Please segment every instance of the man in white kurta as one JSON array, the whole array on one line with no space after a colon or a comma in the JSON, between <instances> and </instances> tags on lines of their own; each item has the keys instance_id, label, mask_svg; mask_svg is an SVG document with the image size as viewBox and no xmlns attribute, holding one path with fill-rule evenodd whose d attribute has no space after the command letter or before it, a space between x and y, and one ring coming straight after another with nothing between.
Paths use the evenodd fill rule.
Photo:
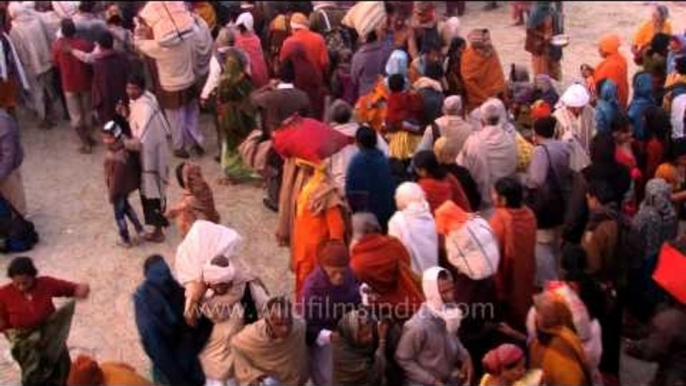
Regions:
<instances>
[{"instance_id":1,"label":"man in white kurta","mask_svg":"<svg viewBox=\"0 0 686 386\"><path fill-rule=\"evenodd\" d=\"M141 200L144 211L146 224L154 227L154 231L146 235L146 240L156 242L163 242L165 237L161 229L169 225L164 215L166 203L166 188L168 183L169 165L169 158L168 137L170 133L169 125L154 95L144 89L144 80L139 76L132 76L127 85L127 93L130 99L128 116L132 139L125 142L130 150L138 151L140 155L141 171Z\"/></svg>"}]
</instances>

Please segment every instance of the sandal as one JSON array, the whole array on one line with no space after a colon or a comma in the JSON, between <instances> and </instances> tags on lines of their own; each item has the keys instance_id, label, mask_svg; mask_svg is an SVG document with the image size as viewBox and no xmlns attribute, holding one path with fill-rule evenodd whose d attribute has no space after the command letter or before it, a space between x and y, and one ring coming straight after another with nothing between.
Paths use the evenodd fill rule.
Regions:
<instances>
[{"instance_id":1,"label":"sandal","mask_svg":"<svg viewBox=\"0 0 686 386\"><path fill-rule=\"evenodd\" d=\"M144 240L149 242L156 243L163 243L166 239L164 234L162 233L149 232L143 235Z\"/></svg>"}]
</instances>

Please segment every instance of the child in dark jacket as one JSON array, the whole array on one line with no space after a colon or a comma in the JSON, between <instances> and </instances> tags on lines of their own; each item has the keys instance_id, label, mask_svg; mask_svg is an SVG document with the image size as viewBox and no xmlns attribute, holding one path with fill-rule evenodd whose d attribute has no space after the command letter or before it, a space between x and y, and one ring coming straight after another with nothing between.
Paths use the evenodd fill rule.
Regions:
<instances>
[{"instance_id":1,"label":"child in dark jacket","mask_svg":"<svg viewBox=\"0 0 686 386\"><path fill-rule=\"evenodd\" d=\"M129 195L140 187L140 174L137 170L137 164L135 158L125 149L122 137L123 132L121 126L111 120L104 126L102 135L103 141L107 148L107 152L104 163L106 182L110 202L113 206L115 218L119 232L120 238L119 245L129 249L133 244L128 228L126 218L132 223L137 234L142 234L144 229L135 211L131 206L128 200Z\"/></svg>"}]
</instances>

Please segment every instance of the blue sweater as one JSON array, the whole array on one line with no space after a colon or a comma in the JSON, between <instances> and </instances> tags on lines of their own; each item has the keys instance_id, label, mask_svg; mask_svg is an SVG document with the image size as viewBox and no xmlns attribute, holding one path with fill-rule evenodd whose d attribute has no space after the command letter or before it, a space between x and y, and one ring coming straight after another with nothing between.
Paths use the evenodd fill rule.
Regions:
<instances>
[{"instance_id":1,"label":"blue sweater","mask_svg":"<svg viewBox=\"0 0 686 386\"><path fill-rule=\"evenodd\" d=\"M366 205L361 205L351 202L353 212L368 211L375 214L383 229L387 228L388 221L395 211L394 195L395 191L395 182L392 175L389 161L381 151L377 149L363 150L353 157L347 171L345 192L349 200L354 201L353 197L358 197L362 194L367 196Z\"/></svg>"}]
</instances>

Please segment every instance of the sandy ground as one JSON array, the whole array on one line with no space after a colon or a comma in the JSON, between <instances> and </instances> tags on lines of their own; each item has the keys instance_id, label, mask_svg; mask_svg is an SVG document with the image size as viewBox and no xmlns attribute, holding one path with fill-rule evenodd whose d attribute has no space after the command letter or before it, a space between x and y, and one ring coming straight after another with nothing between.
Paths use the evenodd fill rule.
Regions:
<instances>
[{"instance_id":1,"label":"sandy ground","mask_svg":"<svg viewBox=\"0 0 686 386\"><path fill-rule=\"evenodd\" d=\"M173 263L175 247L180 242L175 230L170 230L167 243L160 245L145 245L132 250L116 248L116 228L104 188L102 167L103 147L98 147L92 156L78 155L75 136L64 121L53 131L42 131L36 128L35 120L29 114L22 114L21 127L26 155L23 171L31 216L43 240L29 255L33 257L42 273L75 281L89 282L93 288L91 297L78 305L69 343L73 353L85 352L101 360L125 361L147 374L150 365L139 343L134 321L131 296L142 277L142 262L149 254L160 253ZM210 155L196 161L203 166L206 177L212 185L223 224L237 229L245 238L241 250L244 257L268 285L272 293L291 293L294 279L287 268L288 251L277 247L273 236L276 215L263 208L261 190L250 186L218 186L219 169ZM598 60L596 43L600 35L607 32L619 33L627 43L636 25L646 17L650 9L642 2L605 2L583 3L566 3L566 31L571 37L571 44L565 51L563 63L564 83L568 84L578 76L579 65L583 63L596 64ZM508 7L489 12L481 11L482 3L469 3L467 15L462 18L462 34L476 27L489 27L504 68L513 63L529 64L530 59L524 49L524 32L522 27L512 27ZM622 373L625 384L646 384L654 367L631 359L625 359ZM0 384L18 384L19 372L8 357L6 340L0 340ZM213 128L207 115L202 120L209 155L217 151ZM686 8L671 6L672 22L679 30L686 19ZM169 194L171 203L179 197L180 191L173 183ZM4 272L11 255L0 259L0 272ZM623 48L629 58L629 49L626 43ZM137 196L131 200L139 208Z\"/></svg>"}]
</instances>

